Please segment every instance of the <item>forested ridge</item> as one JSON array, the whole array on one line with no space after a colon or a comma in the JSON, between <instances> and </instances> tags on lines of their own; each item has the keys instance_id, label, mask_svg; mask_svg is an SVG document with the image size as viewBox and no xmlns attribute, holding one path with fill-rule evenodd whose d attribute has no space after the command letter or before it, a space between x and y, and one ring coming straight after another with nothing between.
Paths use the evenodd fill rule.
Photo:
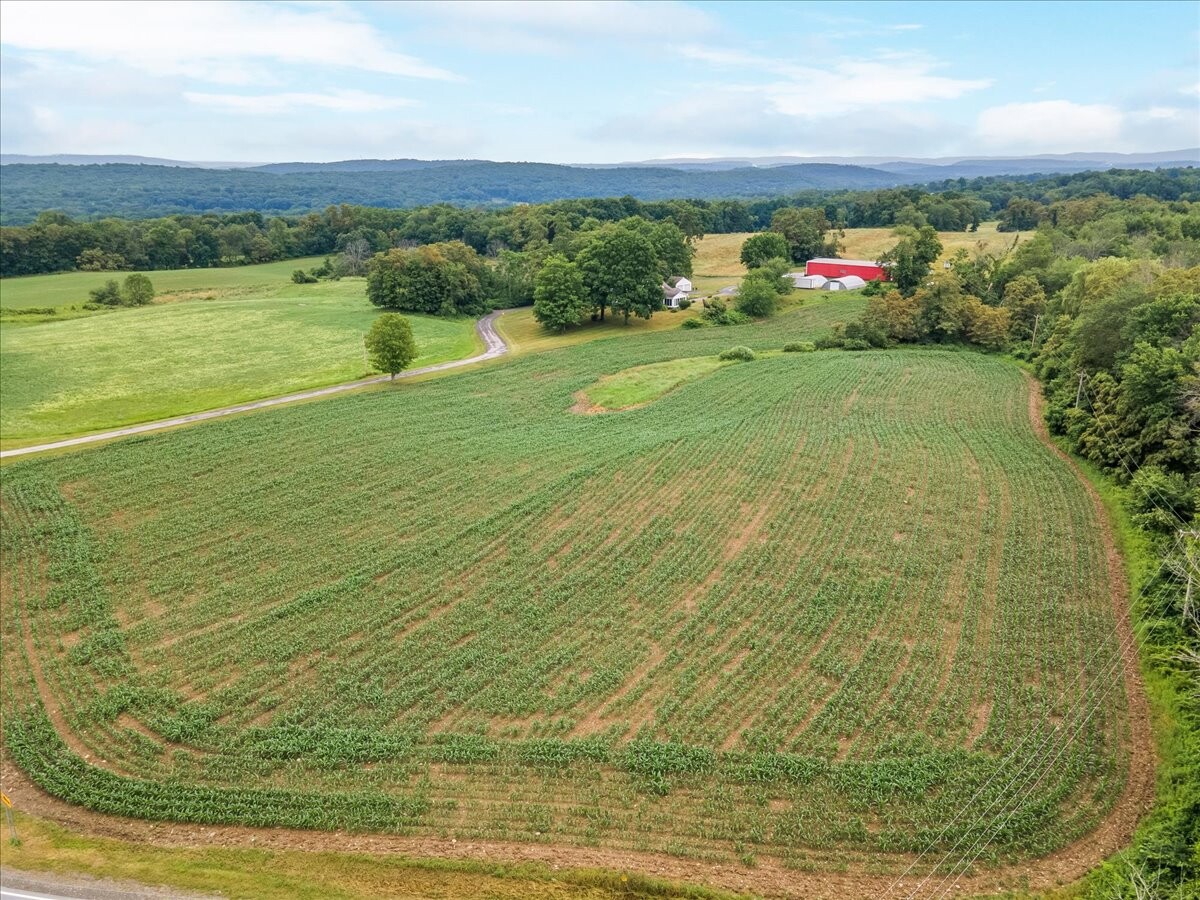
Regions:
<instances>
[{"instance_id":1,"label":"forested ridge","mask_svg":"<svg viewBox=\"0 0 1200 900\"><path fill-rule=\"evenodd\" d=\"M632 195L648 201L683 196L704 198L759 197L818 188L868 188L894 186L914 179L860 166L820 164L694 172L658 167L594 169L552 164L467 161L445 165L387 171L321 170L313 171L223 170L141 165L108 164L92 166L10 165L3 169L3 224L31 222L41 210L52 207L82 218L107 215L139 216L256 210L272 213L302 213L340 202L398 208L445 202L463 205L503 205L595 196Z\"/></svg>"},{"instance_id":2,"label":"forested ridge","mask_svg":"<svg viewBox=\"0 0 1200 900\"><path fill-rule=\"evenodd\" d=\"M484 255L549 247L556 251L576 232L633 216L674 223L689 236L761 230L769 226L775 211L790 206L819 208L834 227L882 227L928 224L941 231L965 231L985 220L999 218L1001 230L1028 231L1059 216L1057 204L1085 197L1124 199L1140 197L1175 205L1186 213L1183 226L1192 237L1200 233L1200 213L1191 207L1200 197L1200 170L1187 168L1151 172L1134 170L1084 173L1043 178L985 178L947 182L927 188L906 187L853 191L810 191L758 200L677 199L649 201L626 197L558 200L539 204L470 207L443 203L409 209L340 204L300 215L271 215L260 211L138 218L75 219L60 210L42 211L31 225L0 227L0 275L11 276L75 270L163 269L236 265L336 252L361 239L375 252L399 246L459 240ZM9 172L21 167L4 167L5 209L8 213ZM155 167L127 166L144 172Z\"/></svg>"}]
</instances>

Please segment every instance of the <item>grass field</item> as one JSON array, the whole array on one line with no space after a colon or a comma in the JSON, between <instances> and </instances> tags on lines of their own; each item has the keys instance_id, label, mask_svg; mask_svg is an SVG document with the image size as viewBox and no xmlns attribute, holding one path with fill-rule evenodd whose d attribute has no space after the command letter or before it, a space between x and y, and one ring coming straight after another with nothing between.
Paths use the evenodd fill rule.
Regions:
<instances>
[{"instance_id":1,"label":"grass field","mask_svg":"<svg viewBox=\"0 0 1200 900\"><path fill-rule=\"evenodd\" d=\"M728 284L735 284L746 272L739 259L742 243L752 234L746 233L706 235L697 242L694 269L697 288L702 291L712 291ZM961 247L973 252L980 246L988 252L1000 252L1011 244L1016 235L997 233L995 222L982 223L977 233L961 232L939 232L939 238L943 245L942 259L948 259ZM860 259L875 259L897 242L892 228L864 228L860 229L847 229L841 239L840 255L845 258Z\"/></svg>"},{"instance_id":2,"label":"grass field","mask_svg":"<svg viewBox=\"0 0 1200 900\"><path fill-rule=\"evenodd\" d=\"M362 278L308 285L279 282L242 297L161 304L57 322L28 323L10 320L0 323L0 434L5 447L173 416L353 379L369 372L361 338L379 312L365 300ZM415 367L468 356L480 346L472 320L410 316L420 353Z\"/></svg>"},{"instance_id":3,"label":"grass field","mask_svg":"<svg viewBox=\"0 0 1200 900\"><path fill-rule=\"evenodd\" d=\"M642 898L679 898L683 900L738 900L737 895L625 873L555 868L536 863L512 864L445 859L417 859L397 854L298 851L261 848L186 847L168 849L160 845L96 837L71 832L52 823L18 814L15 821L21 840L17 846L4 845L4 866L20 871L126 880L209 896L215 894L235 900L375 900L385 896L394 900L458 900L465 897L484 897L488 900L638 900Z\"/></svg>"},{"instance_id":4,"label":"grass field","mask_svg":"<svg viewBox=\"0 0 1200 900\"><path fill-rule=\"evenodd\" d=\"M593 385L584 389L583 394L591 405L601 410L616 411L640 406L657 399L675 388L704 376L734 362L721 360L716 356L686 357L631 368L615 374L603 376Z\"/></svg>"},{"instance_id":5,"label":"grass field","mask_svg":"<svg viewBox=\"0 0 1200 900\"><path fill-rule=\"evenodd\" d=\"M309 257L257 265L225 268L163 270L147 272L160 298L169 300L178 295L213 293L228 297L232 295L259 294L290 282L291 273L298 268L308 269L320 263L324 257ZM89 290L102 286L108 279L122 280L128 272L71 272L65 273L0 279L0 307L7 309L80 305L89 302Z\"/></svg>"},{"instance_id":6,"label":"grass field","mask_svg":"<svg viewBox=\"0 0 1200 900\"><path fill-rule=\"evenodd\" d=\"M1098 513L1072 470L1036 438L1022 373L997 357L929 349L783 354L718 369L635 410L590 417L571 413L575 394L609 374L744 344L763 351L821 334L840 310L831 302L744 327L664 331L519 357L473 372L249 416L52 459L21 461L0 471L3 529L3 708L6 752L49 793L103 812L212 824L265 824L660 852L737 866L772 865L824 871L897 872L917 849L985 837L984 826L955 818L964 807L1012 809L980 860L985 864L1048 853L1090 830L1118 796L1126 778L1124 700L1115 694L1065 742L1055 735L1117 644ZM1061 751L1034 793L996 775L1005 753L1031 737Z\"/></svg>"}]
</instances>

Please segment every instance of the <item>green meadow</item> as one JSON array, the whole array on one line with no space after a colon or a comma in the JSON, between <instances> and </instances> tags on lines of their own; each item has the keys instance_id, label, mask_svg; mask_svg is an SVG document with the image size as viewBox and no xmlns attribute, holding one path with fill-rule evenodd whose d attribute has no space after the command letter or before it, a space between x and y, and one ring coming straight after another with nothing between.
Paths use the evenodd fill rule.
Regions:
<instances>
[{"instance_id":1,"label":"green meadow","mask_svg":"<svg viewBox=\"0 0 1200 900\"><path fill-rule=\"evenodd\" d=\"M7 319L0 323L0 438L7 447L143 422L345 381L369 374L361 338L378 311L365 300L362 278L295 286L287 277L299 263L294 259L287 264L151 274L161 292L168 280L175 290L201 292L189 299L56 321ZM480 346L472 320L410 316L420 352L414 367L470 356ZM45 298L63 298L91 273L73 273L4 282L5 303L10 301L13 285L46 284ZM16 302L26 302L19 290Z\"/></svg>"}]
</instances>

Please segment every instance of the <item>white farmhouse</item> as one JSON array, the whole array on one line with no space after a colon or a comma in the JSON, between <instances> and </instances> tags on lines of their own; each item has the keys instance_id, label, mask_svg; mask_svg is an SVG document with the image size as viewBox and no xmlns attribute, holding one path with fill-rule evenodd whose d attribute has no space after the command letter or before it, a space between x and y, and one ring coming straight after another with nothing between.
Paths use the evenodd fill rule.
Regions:
<instances>
[{"instance_id":1,"label":"white farmhouse","mask_svg":"<svg viewBox=\"0 0 1200 900\"><path fill-rule=\"evenodd\" d=\"M687 277L672 277L662 284L664 304L667 308L676 309L680 307L680 300L690 300L690 293L693 289L693 284Z\"/></svg>"}]
</instances>

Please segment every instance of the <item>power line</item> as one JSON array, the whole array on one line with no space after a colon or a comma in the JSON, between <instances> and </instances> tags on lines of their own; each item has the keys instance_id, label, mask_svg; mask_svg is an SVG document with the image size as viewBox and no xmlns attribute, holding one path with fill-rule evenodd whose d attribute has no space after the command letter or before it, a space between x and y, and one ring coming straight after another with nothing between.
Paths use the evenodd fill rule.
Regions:
<instances>
[{"instance_id":1,"label":"power line","mask_svg":"<svg viewBox=\"0 0 1200 900\"><path fill-rule=\"evenodd\" d=\"M1030 730L977 790L960 812L949 822L908 867L889 886L883 896L890 896L895 889L946 834L981 797L994 780L1016 760L1027 743L1034 738L1036 731ZM956 850L964 838L960 837L913 890L904 896L911 899ZM1079 676L1058 695L1059 702L1067 697L1074 681L1086 677L1085 673L1095 658L1103 652L1103 648L1097 648L1081 667ZM1029 752L1029 757L1035 759L1041 756L1051 738L1062 728L1056 727L1054 731L1047 734L1038 745ZM1165 558L1155 573L1145 584L1134 601L1141 598L1165 565ZM1129 639L1122 639L1115 648L1115 662L1122 659ZM1093 683L1100 678L1100 673L1092 678L1081 693L1080 697L1086 697ZM964 830L964 835L974 829L983 818L982 813L972 821L969 828ZM998 796L1002 796L1020 776L1020 772L1011 779ZM1068 710L1069 718L1080 705L1083 700L1076 700ZM994 800L983 810L984 815L998 801ZM1049 711L1038 724L1044 725L1049 720ZM1054 708L1052 704L1047 706L1047 710ZM1105 672L1102 677L1109 677Z\"/></svg>"}]
</instances>

